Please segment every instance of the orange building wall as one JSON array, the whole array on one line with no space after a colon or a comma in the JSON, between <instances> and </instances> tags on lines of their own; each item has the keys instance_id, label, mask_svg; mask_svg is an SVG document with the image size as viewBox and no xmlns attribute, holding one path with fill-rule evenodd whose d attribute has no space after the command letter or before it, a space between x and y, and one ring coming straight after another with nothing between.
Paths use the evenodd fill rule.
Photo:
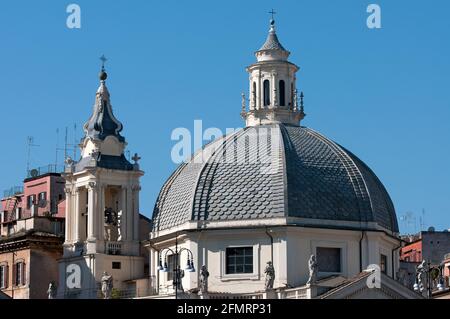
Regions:
<instances>
[{"instance_id":1,"label":"orange building wall","mask_svg":"<svg viewBox=\"0 0 450 319\"><path fill-rule=\"evenodd\" d=\"M0 254L0 264L8 266L8 275L7 273L8 281L8 288L1 290L12 298L17 299L29 299L29 290L30 262L30 249L25 249L14 252L17 254L13 257L13 252L8 252ZM19 261L25 261L25 281L26 285L18 287L14 287L13 272L13 264Z\"/></svg>"},{"instance_id":2,"label":"orange building wall","mask_svg":"<svg viewBox=\"0 0 450 319\"><path fill-rule=\"evenodd\" d=\"M422 240L415 242L407 245L401 249L400 254L400 260L404 261L413 262L421 262L422 260Z\"/></svg>"}]
</instances>

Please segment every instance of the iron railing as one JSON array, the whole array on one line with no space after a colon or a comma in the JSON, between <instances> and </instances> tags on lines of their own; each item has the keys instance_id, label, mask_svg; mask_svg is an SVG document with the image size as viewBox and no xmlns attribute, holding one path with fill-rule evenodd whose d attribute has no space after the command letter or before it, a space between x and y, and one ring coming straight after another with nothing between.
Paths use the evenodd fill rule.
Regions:
<instances>
[{"instance_id":1,"label":"iron railing","mask_svg":"<svg viewBox=\"0 0 450 319\"><path fill-rule=\"evenodd\" d=\"M60 173L64 172L64 166L52 164L48 164L50 165L40 167L33 169L29 170L27 173L27 178L35 177L51 173Z\"/></svg>"},{"instance_id":2,"label":"iron railing","mask_svg":"<svg viewBox=\"0 0 450 319\"><path fill-rule=\"evenodd\" d=\"M121 253L122 247L122 243L118 242L107 242L106 245L106 251L105 253L109 255L120 255Z\"/></svg>"},{"instance_id":3,"label":"iron railing","mask_svg":"<svg viewBox=\"0 0 450 319\"><path fill-rule=\"evenodd\" d=\"M4 198L7 198L12 197L16 195L23 194L24 190L23 186L14 186L9 189L4 191Z\"/></svg>"}]
</instances>

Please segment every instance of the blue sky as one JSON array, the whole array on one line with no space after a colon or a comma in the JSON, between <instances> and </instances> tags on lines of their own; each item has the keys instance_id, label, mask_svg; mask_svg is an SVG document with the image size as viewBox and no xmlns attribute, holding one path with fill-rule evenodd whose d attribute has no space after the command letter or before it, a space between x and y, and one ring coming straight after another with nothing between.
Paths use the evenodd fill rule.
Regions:
<instances>
[{"instance_id":1,"label":"blue sky","mask_svg":"<svg viewBox=\"0 0 450 319\"><path fill-rule=\"evenodd\" d=\"M31 135L40 146L32 149L31 166L40 166L55 162L56 129L78 124L77 140L82 137L81 126L90 115L98 83L99 55L107 55L108 83L116 116L122 121L130 151L142 155L141 167L147 172L142 181L141 205L143 213L150 215L160 187L177 166L170 159L172 129L179 127L193 128L194 120L202 119L204 127L243 127L240 115L240 93L248 88L246 67L255 61L254 51L260 47L267 35L270 8L275 8L278 35L283 45L292 52L290 60L301 67L298 77L298 88L304 91L307 117L302 124L319 131L352 151L371 167L386 186L394 202L399 218L407 212L415 213L417 227L399 221L402 231L418 230L421 216L425 227L434 226L439 230L450 227L450 149L449 145L450 127L450 57L450 4L447 0L421 1L402 0L390 1L329 0L299 1L103 1L52 1L51 0L2 2L0 12L0 94L1 126L0 189L20 184L26 170L27 157L26 138ZM366 8L371 3L380 4L382 11L382 30L369 30L366 25ZM66 28L66 6L76 2L81 8L81 30ZM64 145L61 134L59 144Z\"/></svg>"}]
</instances>

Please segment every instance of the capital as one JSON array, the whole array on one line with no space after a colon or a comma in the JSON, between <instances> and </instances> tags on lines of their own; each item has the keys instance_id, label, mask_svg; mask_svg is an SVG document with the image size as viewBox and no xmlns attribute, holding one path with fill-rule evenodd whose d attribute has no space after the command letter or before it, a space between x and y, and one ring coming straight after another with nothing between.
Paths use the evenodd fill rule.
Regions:
<instances>
[{"instance_id":1,"label":"capital","mask_svg":"<svg viewBox=\"0 0 450 319\"><path fill-rule=\"evenodd\" d=\"M88 185L88 189L91 190L95 190L97 187L97 183L95 182L89 182Z\"/></svg>"}]
</instances>

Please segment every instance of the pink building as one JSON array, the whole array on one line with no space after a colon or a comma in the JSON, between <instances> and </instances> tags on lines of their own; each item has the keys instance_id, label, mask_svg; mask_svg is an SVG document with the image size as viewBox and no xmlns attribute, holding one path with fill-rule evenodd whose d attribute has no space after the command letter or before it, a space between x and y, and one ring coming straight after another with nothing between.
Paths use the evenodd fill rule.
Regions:
<instances>
[{"instance_id":1,"label":"pink building","mask_svg":"<svg viewBox=\"0 0 450 319\"><path fill-rule=\"evenodd\" d=\"M23 228L29 229L31 225L22 225L25 224L35 224L30 219L43 217L50 220L63 230L64 226L65 208L65 195L64 190L65 182L61 174L55 173L48 173L25 179L22 187L14 187L4 193L4 197L1 201L1 229L0 236L7 236L19 231Z\"/></svg>"},{"instance_id":2,"label":"pink building","mask_svg":"<svg viewBox=\"0 0 450 319\"><path fill-rule=\"evenodd\" d=\"M0 292L5 294L15 299L38 299L47 298L47 290L50 282L57 283L58 277L57 260L62 257L62 245L64 241L65 217L65 182L61 174L45 171L33 170L32 177L26 178L22 186L12 188L4 193L4 197L1 201L0 220Z\"/></svg>"}]
</instances>

